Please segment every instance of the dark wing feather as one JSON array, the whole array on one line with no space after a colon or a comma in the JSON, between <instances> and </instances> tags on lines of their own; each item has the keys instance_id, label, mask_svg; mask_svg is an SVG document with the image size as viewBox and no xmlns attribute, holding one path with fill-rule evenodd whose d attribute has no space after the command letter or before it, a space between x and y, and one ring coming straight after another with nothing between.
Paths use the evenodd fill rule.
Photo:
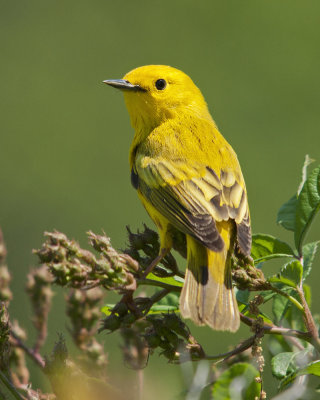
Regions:
<instances>
[{"instance_id":1,"label":"dark wing feather","mask_svg":"<svg viewBox=\"0 0 320 400\"><path fill-rule=\"evenodd\" d=\"M210 214L204 212L200 213L194 209L187 208L181 204L174 191L170 186L166 186L157 188L150 188L143 180L139 180L139 189L145 198L164 216L178 229L200 241L203 245L212 250L218 252L222 250L224 246L223 241L218 231L214 220Z\"/></svg>"},{"instance_id":2,"label":"dark wing feather","mask_svg":"<svg viewBox=\"0 0 320 400\"><path fill-rule=\"evenodd\" d=\"M149 202L178 229L196 239L209 249L216 251L222 251L224 244L216 226L216 221L226 221L231 219L235 221L237 228L237 241L241 252L246 255L250 255L251 245L251 235L250 220L245 187L241 174L238 182L232 171L220 171L220 177L209 167L195 167L191 168L177 162L167 162L163 160L157 162L153 159L135 172L133 182Z\"/></svg>"}]
</instances>

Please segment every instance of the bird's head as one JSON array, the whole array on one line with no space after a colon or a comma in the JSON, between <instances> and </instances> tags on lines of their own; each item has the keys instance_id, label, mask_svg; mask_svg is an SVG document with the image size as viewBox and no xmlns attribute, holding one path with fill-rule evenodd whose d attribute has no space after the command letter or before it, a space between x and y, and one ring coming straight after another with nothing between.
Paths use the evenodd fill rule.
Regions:
<instances>
[{"instance_id":1,"label":"bird's head","mask_svg":"<svg viewBox=\"0 0 320 400\"><path fill-rule=\"evenodd\" d=\"M158 65L149 65L134 69L128 73L121 79L103 81L107 84L123 91L133 127L137 130L150 130L167 120L180 114L189 112L196 115L208 117L208 112L206 103L200 91L190 78L186 74L179 70L168 66Z\"/></svg>"}]
</instances>

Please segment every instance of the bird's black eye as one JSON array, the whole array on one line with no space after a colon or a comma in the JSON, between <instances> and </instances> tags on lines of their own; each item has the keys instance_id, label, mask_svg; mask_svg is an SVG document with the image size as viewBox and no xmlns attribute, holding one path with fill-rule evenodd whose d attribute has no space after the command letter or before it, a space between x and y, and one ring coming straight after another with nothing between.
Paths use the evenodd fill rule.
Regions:
<instances>
[{"instance_id":1,"label":"bird's black eye","mask_svg":"<svg viewBox=\"0 0 320 400\"><path fill-rule=\"evenodd\" d=\"M164 90L166 88L167 84L167 82L163 79L158 79L155 83L156 88L159 90Z\"/></svg>"}]
</instances>

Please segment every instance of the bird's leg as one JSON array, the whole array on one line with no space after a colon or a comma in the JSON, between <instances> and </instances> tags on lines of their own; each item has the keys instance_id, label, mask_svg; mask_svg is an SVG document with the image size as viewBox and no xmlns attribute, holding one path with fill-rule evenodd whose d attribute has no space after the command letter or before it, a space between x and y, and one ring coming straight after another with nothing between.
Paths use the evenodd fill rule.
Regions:
<instances>
[{"instance_id":1,"label":"bird's leg","mask_svg":"<svg viewBox=\"0 0 320 400\"><path fill-rule=\"evenodd\" d=\"M169 253L170 249L171 248L162 248L160 251L159 255L154 259L148 267L147 267L142 276L144 278L148 275L161 260Z\"/></svg>"}]
</instances>

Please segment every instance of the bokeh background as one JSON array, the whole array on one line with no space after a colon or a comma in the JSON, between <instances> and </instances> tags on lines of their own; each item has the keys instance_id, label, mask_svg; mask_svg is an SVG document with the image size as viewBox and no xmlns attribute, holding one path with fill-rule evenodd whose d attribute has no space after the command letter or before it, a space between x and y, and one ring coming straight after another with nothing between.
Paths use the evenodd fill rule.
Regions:
<instances>
[{"instance_id":1,"label":"bokeh background","mask_svg":"<svg viewBox=\"0 0 320 400\"><path fill-rule=\"evenodd\" d=\"M119 78L135 67L147 64L168 64L179 68L188 73L200 88L221 131L237 152L247 184L254 232L270 233L292 242L291 236L275 224L277 210L296 190L305 153L320 162L320 26L319 22L320 4L318 0L228 0L155 0L151 1L69 0L0 0L0 225L3 229L8 250L8 262L13 275L14 300L10 309L10 313L30 329L30 309L24 289L26 275L30 266L37 262L31 251L41 246L44 231L57 229L87 245L85 232L90 229L98 233L104 229L116 247L123 248L126 241L126 224L136 229L149 220L129 182L128 151L133 134L121 94L101 83L104 79ZM154 355L145 371L145 394L156 399L177 399L188 385L185 381L186 372ZM250 333L243 326L237 335L216 333L204 328L194 330L195 335L210 353L225 351ZM109 355L109 371L115 382L122 382L126 375L134 382L134 373L124 366L120 354L118 336L101 334ZM49 328L48 353L52 347L58 331L68 335L62 292L57 291ZM320 274L319 269L315 268L310 283L313 290L317 290ZM319 239L319 219L314 224L309 239ZM34 371L36 384L48 389L39 373ZM320 300L314 295L313 310L320 310ZM266 274L278 267L266 264Z\"/></svg>"}]
</instances>

